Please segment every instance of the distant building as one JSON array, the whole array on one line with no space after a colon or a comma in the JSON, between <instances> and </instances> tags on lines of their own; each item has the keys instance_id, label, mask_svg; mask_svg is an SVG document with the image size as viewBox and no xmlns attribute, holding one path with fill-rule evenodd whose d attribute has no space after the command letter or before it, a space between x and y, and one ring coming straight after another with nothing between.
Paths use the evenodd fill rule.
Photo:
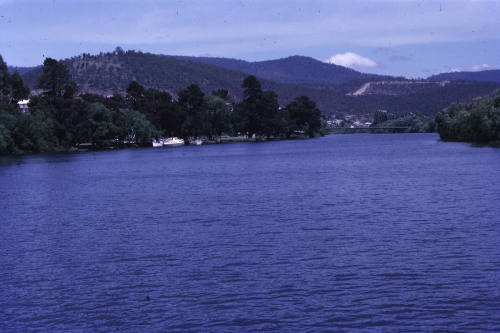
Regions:
<instances>
[{"instance_id":1,"label":"distant building","mask_svg":"<svg viewBox=\"0 0 500 333\"><path fill-rule=\"evenodd\" d=\"M29 111L29 104L30 100L28 99L26 100L22 100L17 103L19 108L20 109L22 113L28 113Z\"/></svg>"},{"instance_id":2,"label":"distant building","mask_svg":"<svg viewBox=\"0 0 500 333\"><path fill-rule=\"evenodd\" d=\"M328 120L327 123L327 127L330 128L334 128L342 126L343 120L339 119L334 119L332 120Z\"/></svg>"}]
</instances>

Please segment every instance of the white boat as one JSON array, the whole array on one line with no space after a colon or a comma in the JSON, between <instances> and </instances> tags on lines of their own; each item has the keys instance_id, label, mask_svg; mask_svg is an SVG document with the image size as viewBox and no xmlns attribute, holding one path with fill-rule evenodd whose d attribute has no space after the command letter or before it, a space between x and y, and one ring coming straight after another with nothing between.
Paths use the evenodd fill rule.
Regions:
<instances>
[{"instance_id":1,"label":"white boat","mask_svg":"<svg viewBox=\"0 0 500 333\"><path fill-rule=\"evenodd\" d=\"M191 140L190 143L191 145L195 145L198 146L202 145L202 140L200 139L194 139L196 140Z\"/></svg>"},{"instance_id":2,"label":"white boat","mask_svg":"<svg viewBox=\"0 0 500 333\"><path fill-rule=\"evenodd\" d=\"M185 144L184 140L176 137L166 138L163 144L165 146L173 147L174 146L181 146Z\"/></svg>"},{"instance_id":3,"label":"white boat","mask_svg":"<svg viewBox=\"0 0 500 333\"><path fill-rule=\"evenodd\" d=\"M168 138L160 138L157 140L152 140L152 146L155 147L171 147L180 146L184 145L184 140L176 137L170 137Z\"/></svg>"},{"instance_id":4,"label":"white boat","mask_svg":"<svg viewBox=\"0 0 500 333\"><path fill-rule=\"evenodd\" d=\"M160 138L157 142L157 140L153 140L152 142L152 146L155 147L163 147L163 143Z\"/></svg>"}]
</instances>

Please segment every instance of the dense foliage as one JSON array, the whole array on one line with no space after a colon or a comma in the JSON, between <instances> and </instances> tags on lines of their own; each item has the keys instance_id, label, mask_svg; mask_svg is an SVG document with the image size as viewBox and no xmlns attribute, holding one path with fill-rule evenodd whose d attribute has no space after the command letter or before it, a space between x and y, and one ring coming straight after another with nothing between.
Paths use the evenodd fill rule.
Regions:
<instances>
[{"instance_id":1,"label":"dense foliage","mask_svg":"<svg viewBox=\"0 0 500 333\"><path fill-rule=\"evenodd\" d=\"M394 91L396 85L388 86L383 93L359 96L347 95L357 90L367 81L392 80L397 78L364 74L343 67L325 64L310 58L297 57L254 63L222 58L201 58L177 57L130 51L125 52L118 48L115 52L103 53L96 55L85 54L64 60L73 79L83 91L106 95L111 95L117 93L124 94L130 82L134 80L146 87L168 92L175 97L177 92L192 84L197 84L205 94L222 88L227 90L232 99L240 101L245 98L241 83L249 73L258 77L263 89L276 91L280 105L285 105L293 101L297 96L306 95L315 101L325 116L336 115L372 115L376 109L385 109L392 113L405 114L412 112L423 115L434 116L441 110L454 102L466 102L500 88L500 83L488 82L452 82L444 86L435 85L425 89L405 89L412 93ZM42 67L38 67L22 75L25 81L33 88L42 74ZM406 80L411 87L412 80Z\"/></svg>"},{"instance_id":2,"label":"dense foliage","mask_svg":"<svg viewBox=\"0 0 500 333\"><path fill-rule=\"evenodd\" d=\"M127 86L125 96L118 94L106 97L96 94L75 94L78 89L64 63L50 58L46 59L36 87L42 91L40 95L31 97L28 113L18 109L17 102L29 96L29 90L18 73L10 74L5 63L0 57L0 154L15 154L29 152L60 151L83 146L96 148L115 147L126 145L151 145L151 140L160 136L177 136L186 139L203 137L214 140L224 134L254 136L258 139L283 138L299 133L313 136L322 134L324 121L314 102L305 96L297 98L285 108L280 108L277 95L272 91L262 91L260 82L251 75L242 82L246 98L238 104L232 101L227 90L218 89L206 95L197 84L192 84L177 93L177 101L167 92L151 88L147 89L134 80Z\"/></svg>"},{"instance_id":3,"label":"dense foliage","mask_svg":"<svg viewBox=\"0 0 500 333\"><path fill-rule=\"evenodd\" d=\"M393 132L420 133L436 132L436 127L434 119L430 117L422 116L410 113L400 116L395 115L383 110L379 110L375 112L373 123L370 127L375 128L382 128L375 132ZM403 130L398 128L406 128ZM389 129L393 127L393 130Z\"/></svg>"},{"instance_id":4,"label":"dense foliage","mask_svg":"<svg viewBox=\"0 0 500 333\"><path fill-rule=\"evenodd\" d=\"M449 107L445 109L436 116L437 129L440 135L441 139L449 141L462 141L484 143L496 143L500 142L500 89L489 95L475 100L468 104L453 104Z\"/></svg>"},{"instance_id":5,"label":"dense foliage","mask_svg":"<svg viewBox=\"0 0 500 333\"><path fill-rule=\"evenodd\" d=\"M4 60L0 54L0 104L14 104L23 99L27 98L30 94L30 90L28 86L24 84L23 80L18 71L14 71L11 75Z\"/></svg>"}]
</instances>

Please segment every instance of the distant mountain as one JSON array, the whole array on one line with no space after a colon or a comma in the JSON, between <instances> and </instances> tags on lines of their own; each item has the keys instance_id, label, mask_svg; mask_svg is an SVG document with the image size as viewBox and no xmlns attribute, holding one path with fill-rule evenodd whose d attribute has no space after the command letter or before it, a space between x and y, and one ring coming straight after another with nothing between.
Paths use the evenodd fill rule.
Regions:
<instances>
[{"instance_id":1,"label":"distant mountain","mask_svg":"<svg viewBox=\"0 0 500 333\"><path fill-rule=\"evenodd\" d=\"M15 72L16 70L18 71L20 75L22 75L34 69L34 67L16 67L8 66L8 69L11 74Z\"/></svg>"},{"instance_id":2,"label":"distant mountain","mask_svg":"<svg viewBox=\"0 0 500 333\"><path fill-rule=\"evenodd\" d=\"M344 114L371 115L378 109L384 109L396 114L411 112L427 115L434 115L453 102L467 102L476 97L487 94L500 87L500 83L484 82L453 82L446 84L422 82L360 73L340 66L325 64L311 58L301 57L294 57L258 63L258 72L249 72L248 68L244 72L198 61L193 61L188 57L180 57L128 51L122 52L103 53L96 55L85 54L64 60L81 91L102 94L124 93L130 81L135 80L146 87L167 91L175 96L177 92L191 84L197 84L206 93L221 88L227 89L234 100L240 100L243 95L241 85L244 78L249 74L255 74L262 83L263 89L275 91L278 95L280 104L285 105L297 96L307 95L314 100L325 115ZM25 81L33 87L41 74L41 65L22 74ZM207 59L218 59L229 67L228 63L240 64L242 68L256 63L218 58L203 58ZM321 76L320 72L307 73L313 68L324 68L330 74ZM273 68L273 76L278 82L268 79L271 75L265 73L264 68ZM370 83L363 93L353 94L361 89L366 83Z\"/></svg>"},{"instance_id":3,"label":"distant mountain","mask_svg":"<svg viewBox=\"0 0 500 333\"><path fill-rule=\"evenodd\" d=\"M209 92L215 89L222 88L228 89L232 95L239 96L241 92L240 86L245 74L199 63L194 63L168 56L129 51L122 53L102 53L98 55L91 55L85 54L62 61L68 66L74 80L82 91L103 94L124 93L129 83L134 79L146 87L168 91L173 94L193 83L197 84L205 91ZM30 86L34 86L41 74L41 65L24 74L23 77Z\"/></svg>"},{"instance_id":4,"label":"distant mountain","mask_svg":"<svg viewBox=\"0 0 500 333\"><path fill-rule=\"evenodd\" d=\"M457 72L443 73L435 75L429 77L428 80L433 81L441 81L445 80L456 81L466 81L489 82L500 82L500 68L495 70L489 70L473 72Z\"/></svg>"},{"instance_id":5,"label":"distant mountain","mask_svg":"<svg viewBox=\"0 0 500 333\"><path fill-rule=\"evenodd\" d=\"M374 81L391 79L394 77L362 73L349 68L323 62L310 57L298 56L293 56L285 58L267 61L251 62L240 60L227 58L205 57L195 57L177 56L175 58L201 63L207 64L248 74L280 83L306 85L324 85L341 84L353 81Z\"/></svg>"}]
</instances>

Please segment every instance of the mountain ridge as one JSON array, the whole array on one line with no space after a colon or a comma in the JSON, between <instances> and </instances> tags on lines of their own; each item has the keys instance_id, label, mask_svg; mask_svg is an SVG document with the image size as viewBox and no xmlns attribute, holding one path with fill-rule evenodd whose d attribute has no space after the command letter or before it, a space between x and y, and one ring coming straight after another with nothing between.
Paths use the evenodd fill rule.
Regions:
<instances>
[{"instance_id":1,"label":"mountain ridge","mask_svg":"<svg viewBox=\"0 0 500 333\"><path fill-rule=\"evenodd\" d=\"M428 115L434 115L444 107L454 102L465 102L500 88L500 84L485 82L452 82L443 87L438 84L420 87L415 84L416 80L400 79L389 77L367 75L341 66L325 64L328 68L344 73L353 74L356 80L335 84L324 84L316 83L297 84L278 82L257 76L265 90L273 90L278 94L280 104L285 105L296 97L306 95L315 101L325 115L357 114L362 115L372 114L378 109L385 109L394 113L406 113L410 112ZM135 80L145 87L167 91L173 95L193 83L198 85L206 93L219 89L228 89L230 95L236 100L241 100L243 96L242 81L249 73L229 69L192 60L188 57L171 56L131 51L117 51L95 55L85 54L62 60L67 65L74 80L82 91L107 95L115 93L124 93L130 81ZM293 71L289 63L311 62L316 65L320 62L310 57L292 57L264 62L267 67L276 67L273 73L280 73L284 82L294 82L291 78ZM368 82L385 82L381 79L388 80L391 84L372 84L377 89L371 89L370 93L352 97L352 93ZM32 87L36 84L42 68L38 66L22 75L26 82ZM307 75L298 67L298 81L307 79ZM246 62L232 59L239 64ZM259 71L263 68L259 61Z\"/></svg>"},{"instance_id":2,"label":"mountain ridge","mask_svg":"<svg viewBox=\"0 0 500 333\"><path fill-rule=\"evenodd\" d=\"M173 56L179 59L188 60L194 62L199 62L224 68L241 72L280 83L290 84L311 85L324 85L341 84L354 81L375 81L393 78L392 76L364 73L345 67L320 61L311 57L295 55L288 57L270 60L250 62L244 60L218 57L203 57Z\"/></svg>"},{"instance_id":3,"label":"mountain ridge","mask_svg":"<svg viewBox=\"0 0 500 333\"><path fill-rule=\"evenodd\" d=\"M465 81L488 82L500 82L500 69L491 69L493 70L474 71L476 72L470 71L464 71L456 72L442 73L430 76L427 80L433 80L440 81L444 80L457 81Z\"/></svg>"}]
</instances>

